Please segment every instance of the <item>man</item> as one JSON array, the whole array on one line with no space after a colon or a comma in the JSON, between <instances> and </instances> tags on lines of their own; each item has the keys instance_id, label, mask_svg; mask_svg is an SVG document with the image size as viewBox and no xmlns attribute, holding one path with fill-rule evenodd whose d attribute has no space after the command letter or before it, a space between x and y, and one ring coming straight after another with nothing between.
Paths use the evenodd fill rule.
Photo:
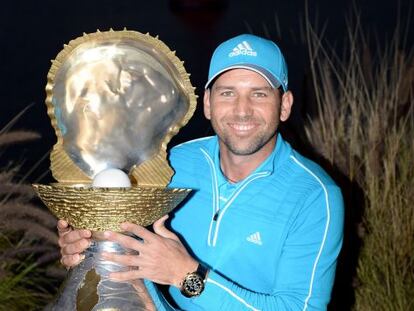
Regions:
<instances>
[{"instance_id":1,"label":"man","mask_svg":"<svg viewBox=\"0 0 414 311\"><path fill-rule=\"evenodd\" d=\"M319 166L298 154L277 132L279 122L288 120L294 98L288 89L286 64L283 56L274 42L252 35L241 35L222 43L213 54L204 96L204 114L211 122L217 136L203 138L179 145L171 150L170 161L175 173L170 186L192 188L194 192L190 199L171 214L171 229L164 226L166 216L155 223L153 233L142 227L129 223L122 224L120 228L142 238L143 242L112 232L104 233L108 239L138 251L139 255L122 255L104 254L106 259L133 267L130 271L111 274L112 278L125 281L143 278L157 283L170 285L169 292L174 303L182 310L325 310L329 301L335 272L336 260L342 243L343 205L340 190ZM90 234L87 230L71 231L63 220L58 224L62 249L62 263L69 267L80 262L80 252L87 247Z\"/></svg>"}]
</instances>

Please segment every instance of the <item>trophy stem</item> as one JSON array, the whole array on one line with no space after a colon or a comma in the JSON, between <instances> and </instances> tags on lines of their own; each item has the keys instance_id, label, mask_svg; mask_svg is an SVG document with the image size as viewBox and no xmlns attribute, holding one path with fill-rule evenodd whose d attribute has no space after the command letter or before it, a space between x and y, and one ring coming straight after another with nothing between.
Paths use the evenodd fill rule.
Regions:
<instances>
[{"instance_id":1,"label":"trophy stem","mask_svg":"<svg viewBox=\"0 0 414 311\"><path fill-rule=\"evenodd\" d=\"M59 310L94 311L110 311L120 310L124 311L135 310L156 310L153 302L142 280L136 280L137 284L133 284L129 282L116 282L109 279L108 276L110 272L128 271L129 267L116 264L112 262L106 261L101 258L101 252L114 252L120 254L129 254L134 252L125 249L117 243L100 240L99 233L94 232L92 238L92 242L89 248L85 252L85 259L77 266L70 271L68 276L61 288L59 295L53 304L45 309L55 311Z\"/></svg>"}]
</instances>

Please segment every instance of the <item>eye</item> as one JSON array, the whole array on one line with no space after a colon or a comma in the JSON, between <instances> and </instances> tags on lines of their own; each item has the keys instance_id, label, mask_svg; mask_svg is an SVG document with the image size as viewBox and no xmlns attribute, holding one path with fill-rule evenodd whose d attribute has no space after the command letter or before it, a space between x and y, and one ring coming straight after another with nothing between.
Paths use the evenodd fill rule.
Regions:
<instances>
[{"instance_id":1,"label":"eye","mask_svg":"<svg viewBox=\"0 0 414 311\"><path fill-rule=\"evenodd\" d=\"M253 93L253 97L262 98L267 97L267 93L265 92L259 91L257 91Z\"/></svg>"},{"instance_id":2,"label":"eye","mask_svg":"<svg viewBox=\"0 0 414 311\"><path fill-rule=\"evenodd\" d=\"M225 91L223 91L219 94L222 96L226 97L230 97L234 96L234 92L229 90Z\"/></svg>"}]
</instances>

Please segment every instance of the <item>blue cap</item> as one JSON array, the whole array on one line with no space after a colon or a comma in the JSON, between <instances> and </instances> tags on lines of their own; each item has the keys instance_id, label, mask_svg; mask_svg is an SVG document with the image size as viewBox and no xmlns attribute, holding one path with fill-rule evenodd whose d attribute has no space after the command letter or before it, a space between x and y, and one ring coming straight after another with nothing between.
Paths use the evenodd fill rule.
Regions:
<instances>
[{"instance_id":1,"label":"blue cap","mask_svg":"<svg viewBox=\"0 0 414 311\"><path fill-rule=\"evenodd\" d=\"M288 86L288 78L286 62L278 46L272 41L250 34L243 34L226 41L219 45L214 52L210 64L208 80L205 86L206 90L213 80L225 71L238 68L247 69L257 72L265 78L273 88L278 88L281 86L286 93Z\"/></svg>"}]
</instances>

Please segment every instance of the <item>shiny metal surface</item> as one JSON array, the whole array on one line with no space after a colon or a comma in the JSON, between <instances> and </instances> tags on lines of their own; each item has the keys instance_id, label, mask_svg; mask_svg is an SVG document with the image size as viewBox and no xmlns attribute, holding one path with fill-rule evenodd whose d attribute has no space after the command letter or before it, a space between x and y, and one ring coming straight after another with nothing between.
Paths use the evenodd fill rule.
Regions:
<instances>
[{"instance_id":1,"label":"shiny metal surface","mask_svg":"<svg viewBox=\"0 0 414 311\"><path fill-rule=\"evenodd\" d=\"M108 39L101 42L97 41L85 42L77 47L61 66L56 75L53 90L52 104L54 105L57 123L63 138L63 148L76 165L90 177L102 170L110 167L122 169L128 172L133 165L139 164L155 155L159 151L161 142L172 126L180 121L188 111L188 99L179 82L174 80L173 67L167 63L157 51L142 42L125 39Z\"/></svg>"},{"instance_id":2,"label":"shiny metal surface","mask_svg":"<svg viewBox=\"0 0 414 311\"><path fill-rule=\"evenodd\" d=\"M68 220L73 227L93 229L93 243L86 251L84 260L70 272L55 302L45 310L93 311L138 310L172 310L151 282L145 284L139 279L133 284L125 282L114 282L108 279L108 272L130 269L101 260L101 251L112 251L121 254L127 252L118 245L100 239L98 230L118 230L120 222L127 220L144 225L148 225L175 207L190 191L185 189L165 189L173 173L166 158L166 147L171 138L191 118L196 106L195 93L183 64L163 42L149 35L127 30L88 33L70 41L52 62L46 87L48 114L58 140L50 154L52 176L59 182L56 186L34 185L43 201L59 218ZM134 186L130 188L107 188L97 189L88 187L95 175L107 168L121 169L128 174Z\"/></svg>"},{"instance_id":3,"label":"shiny metal surface","mask_svg":"<svg viewBox=\"0 0 414 311\"><path fill-rule=\"evenodd\" d=\"M132 311L153 309L157 310L161 309L164 310L165 306L155 305L153 301L147 299L148 293L143 285L139 290L130 283L124 282L115 282L108 279L109 272L124 271L130 268L128 267L117 265L101 259L100 253L104 251L109 252L116 252L121 255L127 252L118 244L111 242L94 239L91 245L85 252L85 258L80 264L70 271L60 294L55 301L44 310L49 311L60 311L65 310L90 311L107 310Z\"/></svg>"},{"instance_id":4,"label":"shiny metal surface","mask_svg":"<svg viewBox=\"0 0 414 311\"><path fill-rule=\"evenodd\" d=\"M34 184L33 187L37 194L53 214L59 219L64 219L70 223L73 228L82 228L97 231L103 231L108 230L119 231L119 224L125 221L129 221L144 226L148 226L164 215L168 213L180 203L190 193L190 189L183 189L144 187L118 188L96 188L85 186L76 187L72 185L58 184L44 185Z\"/></svg>"}]
</instances>

